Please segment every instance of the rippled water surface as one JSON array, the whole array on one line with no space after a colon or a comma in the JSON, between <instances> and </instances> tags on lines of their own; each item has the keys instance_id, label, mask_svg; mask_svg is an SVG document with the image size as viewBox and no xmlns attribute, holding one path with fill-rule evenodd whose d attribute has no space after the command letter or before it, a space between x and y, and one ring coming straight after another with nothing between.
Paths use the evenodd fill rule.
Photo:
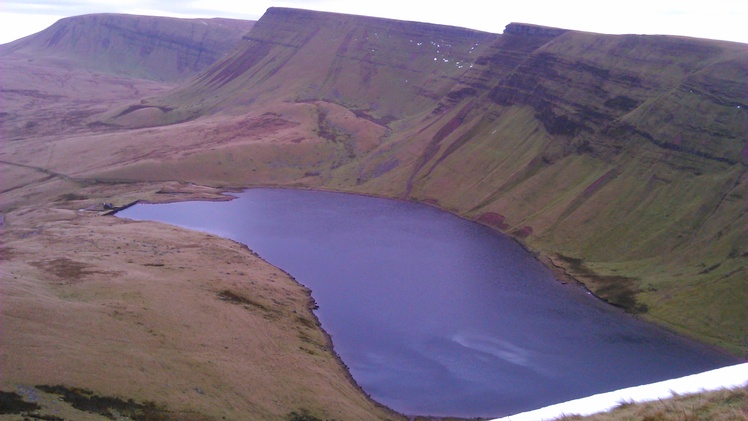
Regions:
<instances>
[{"instance_id":1,"label":"rippled water surface","mask_svg":"<svg viewBox=\"0 0 748 421\"><path fill-rule=\"evenodd\" d=\"M320 308L316 312L354 378L374 399L404 413L478 417L501 416L614 389L666 379L731 364L736 360L642 323L602 303L574 286L564 285L515 242L484 227L427 206L405 202L334 193L276 189L253 189L237 195L238 199L228 202L192 202L162 205L138 205L119 213L121 217L162 221L223 235L248 245L263 258L293 275L299 282L309 287Z\"/></svg>"}]
</instances>

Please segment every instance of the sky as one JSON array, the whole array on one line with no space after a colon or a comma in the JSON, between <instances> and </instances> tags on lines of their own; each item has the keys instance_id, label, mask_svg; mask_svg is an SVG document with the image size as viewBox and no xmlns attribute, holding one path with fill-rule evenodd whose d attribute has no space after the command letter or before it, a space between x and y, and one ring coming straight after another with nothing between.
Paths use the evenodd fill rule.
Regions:
<instances>
[{"instance_id":1,"label":"sky","mask_svg":"<svg viewBox=\"0 0 748 421\"><path fill-rule=\"evenodd\" d=\"M523 22L569 29L610 34L657 34L680 35L748 43L748 0L623 0L617 1L585 0L453 0L448 2L428 0L289 0L282 1L262 0L127 0L0 0L0 43L5 43L41 31L63 17L94 13L121 13L192 18L223 17L256 20L270 7L288 7L372 16L457 26L500 34L509 22Z\"/></svg>"}]
</instances>

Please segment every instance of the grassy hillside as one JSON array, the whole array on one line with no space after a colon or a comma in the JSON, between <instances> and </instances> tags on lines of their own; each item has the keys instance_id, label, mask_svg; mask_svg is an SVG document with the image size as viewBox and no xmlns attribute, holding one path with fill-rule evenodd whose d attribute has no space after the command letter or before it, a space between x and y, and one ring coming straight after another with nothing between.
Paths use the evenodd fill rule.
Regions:
<instances>
[{"instance_id":1,"label":"grassy hillside","mask_svg":"<svg viewBox=\"0 0 748 421\"><path fill-rule=\"evenodd\" d=\"M114 159L88 167L55 160L55 168L107 177L144 180L183 180L231 187L287 183L422 200L477 220L486 215L499 215L501 229L519 238L603 298L651 320L740 354L745 353L747 324L746 227L745 199L747 114L745 100L748 53L742 44L672 37L612 36L564 31L531 34L511 29L502 36L452 28L286 9L272 9L256 25L240 49L180 89L135 107L125 105L101 117L114 126L163 125L104 145ZM177 136L181 142L173 147L156 139Z\"/></svg>"},{"instance_id":2,"label":"grassy hillside","mask_svg":"<svg viewBox=\"0 0 748 421\"><path fill-rule=\"evenodd\" d=\"M142 79L137 67L125 67L120 75L89 68L62 39L57 47L10 50L0 59L3 107L0 121L3 140L0 150L0 291L0 322L3 334L0 343L0 419L28 418L98 420L122 416L137 419L219 420L224 419L403 419L398 415L370 400L351 379L311 310L315 305L308 292L285 273L266 264L244 246L220 238L156 224L135 224L106 216L105 202L120 206L136 200L221 200L220 190L176 182L159 183L103 182L80 173L107 170L136 162L154 162L192 153L187 146L206 152L245 129L245 120L184 126L186 136L167 130L120 131L90 118L109 109L172 89L174 84ZM76 45L97 45L105 31L89 19L81 19L90 29L75 27ZM281 127L273 116L252 120L269 136ZM227 176L220 166L201 157L197 160L215 168L216 185ZM153 54L162 58L170 55L161 50L168 33L164 31ZM152 19L133 17L129 25L151 27ZM138 49L120 47L126 59L138 60ZM194 174L198 166L184 173Z\"/></svg>"},{"instance_id":3,"label":"grassy hillside","mask_svg":"<svg viewBox=\"0 0 748 421\"><path fill-rule=\"evenodd\" d=\"M189 124L203 124L222 115L244 116L245 121L274 120L273 136L257 137L257 124L247 124L229 142L209 151L194 151L187 157L115 170L109 176L136 177L145 173L168 179L170 173L193 181L241 186L260 184L297 184L420 200L477 220L494 221L493 226L519 238L555 266L583 282L601 298L668 327L744 355L746 347L748 284L745 198L748 131L748 48L743 44L664 36L609 36L511 24L503 35L393 21L273 8L256 25L241 50L170 95L152 100L152 104L168 108L158 124L201 118ZM223 176L190 174L190 168L207 168L211 162L224 165ZM105 121L126 126L122 115Z\"/></svg>"},{"instance_id":4,"label":"grassy hillside","mask_svg":"<svg viewBox=\"0 0 748 421\"><path fill-rule=\"evenodd\" d=\"M740 420L748 418L748 390L744 388L737 388L690 395L675 395L671 398L655 402L641 403L621 403L620 406L609 412L582 417L583 416L570 415L559 418L559 421L599 421L626 420L659 420L663 421L688 420L702 420L719 421Z\"/></svg>"},{"instance_id":5,"label":"grassy hillside","mask_svg":"<svg viewBox=\"0 0 748 421\"><path fill-rule=\"evenodd\" d=\"M243 35L249 32L254 22L235 19L185 19L117 14L92 14L63 18L43 31L0 46L0 57L21 55L36 59L52 59L90 70L163 82L182 81L203 70L233 50Z\"/></svg>"},{"instance_id":6,"label":"grassy hillside","mask_svg":"<svg viewBox=\"0 0 748 421\"><path fill-rule=\"evenodd\" d=\"M139 48L158 47L153 57L179 56L161 37L103 48L107 18L86 17L87 32L68 22L54 30L1 47L2 86L0 207L3 235L0 244L4 367L1 387L54 405L69 387L79 395L133 399L142 413L154 399L161 414L188 419L286 419L294 415L336 419L399 418L367 399L350 380L312 316L308 294L290 278L228 241L155 224L131 223L101 216L105 202L120 206L141 198L155 202L216 198L223 189L268 185L341 190L427 202L514 236L560 274L580 280L601 297L645 318L745 357L748 347L746 204L748 46L741 44L674 37L608 36L511 23L501 35L443 26L272 7L231 53L184 84L143 79L161 71ZM121 69L97 69L94 57L125 51ZM149 20L135 21L117 34L153 27ZM102 418L65 407L66 418ZM188 43L189 58L208 47Z\"/></svg>"},{"instance_id":7,"label":"grassy hillside","mask_svg":"<svg viewBox=\"0 0 748 421\"><path fill-rule=\"evenodd\" d=\"M173 88L229 53L253 25L252 21L224 19L182 19L112 14L93 14L62 19L44 31L0 46L0 81L2 85L0 128L4 140L10 141L54 135L102 131L108 128L91 117L116 107L124 101L133 102L135 115L141 122L156 109L141 109L140 100Z\"/></svg>"},{"instance_id":8,"label":"grassy hillside","mask_svg":"<svg viewBox=\"0 0 748 421\"><path fill-rule=\"evenodd\" d=\"M748 89L745 66L740 73L715 70L735 68L736 60L748 65L745 47L733 44L711 45L698 40L662 39L632 41L632 37L602 37L590 34L565 33L531 54L525 63L498 84L480 104L488 110L466 115L451 135L437 142L434 134L429 147L438 150L428 163L418 163L410 177L409 196L434 202L476 219L487 212L503 215L504 230L522 237L531 248L542 251L606 300L645 316L742 353L746 344L748 286L746 277L745 194L748 115L737 97ZM652 53L651 71L640 63ZM670 51L671 57L655 54L660 48ZM670 44L684 44L681 50L673 49Z\"/></svg>"}]
</instances>

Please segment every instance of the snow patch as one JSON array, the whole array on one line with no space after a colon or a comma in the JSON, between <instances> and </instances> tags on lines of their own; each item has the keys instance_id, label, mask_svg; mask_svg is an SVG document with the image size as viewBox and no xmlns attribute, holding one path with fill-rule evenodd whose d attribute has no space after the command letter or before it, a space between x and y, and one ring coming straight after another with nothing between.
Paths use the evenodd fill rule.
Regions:
<instances>
[{"instance_id":1,"label":"snow patch","mask_svg":"<svg viewBox=\"0 0 748 421\"><path fill-rule=\"evenodd\" d=\"M748 385L748 363L736 365L660 382L613 391L549 406L535 410L492 420L496 421L536 421L553 420L566 415L588 415L608 411L625 402L644 402L668 398L675 394L690 394L726 388L734 388Z\"/></svg>"}]
</instances>

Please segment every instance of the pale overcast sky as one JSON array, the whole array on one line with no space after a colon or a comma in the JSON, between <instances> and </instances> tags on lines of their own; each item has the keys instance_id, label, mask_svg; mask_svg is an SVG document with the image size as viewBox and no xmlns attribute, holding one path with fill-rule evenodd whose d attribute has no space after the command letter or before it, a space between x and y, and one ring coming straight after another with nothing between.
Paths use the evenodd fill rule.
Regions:
<instances>
[{"instance_id":1,"label":"pale overcast sky","mask_svg":"<svg viewBox=\"0 0 748 421\"><path fill-rule=\"evenodd\" d=\"M225 17L256 20L271 6L300 8L451 25L498 33L510 22L523 22L586 31L614 34L628 33L641 34L667 34L726 40L748 43L748 0L630 0L613 2L600 0L454 0L449 2L418 0L291 0L282 1L248 0L243 1L229 0L81 0L0 0L0 43L5 43L42 30L60 18L91 13L123 13L193 18L206 17Z\"/></svg>"}]
</instances>

